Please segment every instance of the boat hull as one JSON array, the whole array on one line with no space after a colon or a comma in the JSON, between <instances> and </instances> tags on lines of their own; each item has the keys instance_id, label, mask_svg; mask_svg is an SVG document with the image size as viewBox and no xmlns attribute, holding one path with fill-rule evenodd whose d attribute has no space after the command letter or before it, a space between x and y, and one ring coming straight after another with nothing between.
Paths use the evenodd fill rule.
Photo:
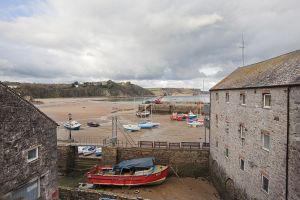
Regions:
<instances>
[{"instance_id":1,"label":"boat hull","mask_svg":"<svg viewBox=\"0 0 300 200\"><path fill-rule=\"evenodd\" d=\"M159 184L163 182L166 178L168 174L169 168L168 166L163 166L164 168L160 171L147 175L100 175L88 173L87 176L87 183L92 184L105 185L126 186L131 186L150 185Z\"/></svg>"}]
</instances>

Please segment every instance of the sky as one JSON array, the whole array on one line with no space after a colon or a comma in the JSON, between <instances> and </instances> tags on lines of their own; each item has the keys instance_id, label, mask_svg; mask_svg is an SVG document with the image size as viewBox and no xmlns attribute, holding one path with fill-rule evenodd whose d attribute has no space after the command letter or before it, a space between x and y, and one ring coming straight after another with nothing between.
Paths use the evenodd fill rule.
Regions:
<instances>
[{"instance_id":1,"label":"sky","mask_svg":"<svg viewBox=\"0 0 300 200\"><path fill-rule=\"evenodd\" d=\"M298 23L300 16L300 0L294 0L213 0L74 0L0 0L0 81L36 82L41 83L70 83L76 81L101 81L110 79L116 81L128 81L146 87L170 87L203 88L207 90L238 67L242 67L242 33L245 41L245 65L261 61L299 49L300 45L300 27Z\"/></svg>"}]
</instances>

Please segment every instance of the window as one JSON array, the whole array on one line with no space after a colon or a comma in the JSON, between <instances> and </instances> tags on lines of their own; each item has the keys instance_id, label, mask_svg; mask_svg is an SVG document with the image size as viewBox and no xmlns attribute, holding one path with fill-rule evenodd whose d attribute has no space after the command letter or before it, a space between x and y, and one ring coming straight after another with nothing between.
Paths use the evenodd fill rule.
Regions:
<instances>
[{"instance_id":1,"label":"window","mask_svg":"<svg viewBox=\"0 0 300 200\"><path fill-rule=\"evenodd\" d=\"M227 91L226 96L226 102L229 103L229 93Z\"/></svg>"},{"instance_id":2,"label":"window","mask_svg":"<svg viewBox=\"0 0 300 200\"><path fill-rule=\"evenodd\" d=\"M216 94L216 101L220 100L219 99L219 96L217 92Z\"/></svg>"},{"instance_id":3,"label":"window","mask_svg":"<svg viewBox=\"0 0 300 200\"><path fill-rule=\"evenodd\" d=\"M225 151L225 155L227 159L229 156L229 152L228 147L226 147Z\"/></svg>"},{"instance_id":4,"label":"window","mask_svg":"<svg viewBox=\"0 0 300 200\"><path fill-rule=\"evenodd\" d=\"M218 139L216 142L216 147L218 147Z\"/></svg>"},{"instance_id":5,"label":"window","mask_svg":"<svg viewBox=\"0 0 300 200\"><path fill-rule=\"evenodd\" d=\"M218 117L217 113L215 117L216 119L216 127L218 127Z\"/></svg>"},{"instance_id":6,"label":"window","mask_svg":"<svg viewBox=\"0 0 300 200\"><path fill-rule=\"evenodd\" d=\"M243 124L240 124L240 137L241 139L245 139L245 128Z\"/></svg>"},{"instance_id":7,"label":"window","mask_svg":"<svg viewBox=\"0 0 300 200\"><path fill-rule=\"evenodd\" d=\"M245 167L245 163L244 159L240 158L240 169L244 171Z\"/></svg>"},{"instance_id":8,"label":"window","mask_svg":"<svg viewBox=\"0 0 300 200\"><path fill-rule=\"evenodd\" d=\"M263 149L269 151L270 149L270 135L265 133L263 133L262 136Z\"/></svg>"},{"instance_id":9,"label":"window","mask_svg":"<svg viewBox=\"0 0 300 200\"><path fill-rule=\"evenodd\" d=\"M38 159L38 147L36 147L27 151L27 162L30 162L35 160Z\"/></svg>"},{"instance_id":10,"label":"window","mask_svg":"<svg viewBox=\"0 0 300 200\"><path fill-rule=\"evenodd\" d=\"M264 106L262 107L266 108L270 108L271 106L271 94L263 94L263 104Z\"/></svg>"},{"instance_id":11,"label":"window","mask_svg":"<svg viewBox=\"0 0 300 200\"><path fill-rule=\"evenodd\" d=\"M269 193L269 180L266 176L262 175L262 187L263 191L264 191L268 193Z\"/></svg>"},{"instance_id":12,"label":"window","mask_svg":"<svg viewBox=\"0 0 300 200\"><path fill-rule=\"evenodd\" d=\"M246 95L243 93L241 93L240 96L240 101L241 105L245 105L246 103Z\"/></svg>"},{"instance_id":13,"label":"window","mask_svg":"<svg viewBox=\"0 0 300 200\"><path fill-rule=\"evenodd\" d=\"M229 133L229 122L226 122L225 132L228 133Z\"/></svg>"}]
</instances>

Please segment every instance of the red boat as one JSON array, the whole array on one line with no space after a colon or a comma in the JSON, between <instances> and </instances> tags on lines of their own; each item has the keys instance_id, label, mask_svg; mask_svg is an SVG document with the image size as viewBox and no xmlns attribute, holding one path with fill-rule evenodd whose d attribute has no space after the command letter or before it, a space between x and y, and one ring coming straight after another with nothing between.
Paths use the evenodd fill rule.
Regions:
<instances>
[{"instance_id":1,"label":"red boat","mask_svg":"<svg viewBox=\"0 0 300 200\"><path fill-rule=\"evenodd\" d=\"M170 118L172 119L170 120L184 121L186 120L187 116L186 114L181 114L173 113Z\"/></svg>"},{"instance_id":2,"label":"red boat","mask_svg":"<svg viewBox=\"0 0 300 200\"><path fill-rule=\"evenodd\" d=\"M168 166L158 165L154 165L153 158L142 158L140 159L135 159L123 161L118 164L114 166L96 166L91 169L87 174L87 183L93 184L104 185L131 186L148 185L162 183L166 178L168 174L169 168Z\"/></svg>"}]
</instances>

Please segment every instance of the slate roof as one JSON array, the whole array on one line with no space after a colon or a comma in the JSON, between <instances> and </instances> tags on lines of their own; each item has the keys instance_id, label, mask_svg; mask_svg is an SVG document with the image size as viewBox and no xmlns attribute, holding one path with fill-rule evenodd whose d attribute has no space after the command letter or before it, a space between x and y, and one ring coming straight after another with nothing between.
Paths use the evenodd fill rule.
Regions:
<instances>
[{"instance_id":1,"label":"slate roof","mask_svg":"<svg viewBox=\"0 0 300 200\"><path fill-rule=\"evenodd\" d=\"M271 59L250 65L243 67L238 68L225 78L209 90L216 90L235 89L267 87L281 86L296 85L300 85L300 49L295 51L291 52Z\"/></svg>"},{"instance_id":2,"label":"slate roof","mask_svg":"<svg viewBox=\"0 0 300 200\"><path fill-rule=\"evenodd\" d=\"M56 122L43 112L40 110L30 102L26 100L23 98L13 90L11 89L0 81L0 86L5 87L3 88L7 88L5 89L10 92L18 98L23 101L28 105L34 108L34 110L35 110L40 113L47 119L53 123L57 126L59 126Z\"/></svg>"}]
</instances>

